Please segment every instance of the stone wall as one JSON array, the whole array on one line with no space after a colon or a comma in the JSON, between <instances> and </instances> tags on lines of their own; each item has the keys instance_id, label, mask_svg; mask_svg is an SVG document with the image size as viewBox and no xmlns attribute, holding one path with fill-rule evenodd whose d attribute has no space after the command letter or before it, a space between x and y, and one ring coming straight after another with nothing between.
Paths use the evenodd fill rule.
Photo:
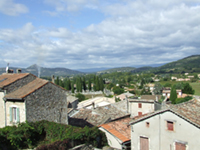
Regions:
<instances>
[{"instance_id":1,"label":"stone wall","mask_svg":"<svg viewBox=\"0 0 200 150\"><path fill-rule=\"evenodd\" d=\"M26 102L26 116L27 121L36 121L45 120L59 123L68 124L67 106L67 102L66 91L61 88L50 82L48 83L36 91L24 98Z\"/></svg>"},{"instance_id":2,"label":"stone wall","mask_svg":"<svg viewBox=\"0 0 200 150\"><path fill-rule=\"evenodd\" d=\"M26 76L25 77L20 79L5 87L4 86L4 90L6 90L6 94L7 94L18 89L27 84L37 78L35 77L37 76L35 76L31 74L30 74Z\"/></svg>"}]
</instances>

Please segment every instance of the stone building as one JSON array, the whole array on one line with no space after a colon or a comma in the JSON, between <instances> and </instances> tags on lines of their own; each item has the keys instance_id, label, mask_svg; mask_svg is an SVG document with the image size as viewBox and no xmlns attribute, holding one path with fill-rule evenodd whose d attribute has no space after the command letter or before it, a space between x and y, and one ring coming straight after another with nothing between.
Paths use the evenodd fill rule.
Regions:
<instances>
[{"instance_id":1,"label":"stone building","mask_svg":"<svg viewBox=\"0 0 200 150\"><path fill-rule=\"evenodd\" d=\"M22 73L12 74L9 73L0 75L0 109L1 113L0 118L0 127L5 127L3 126L18 124L16 123L27 121L37 121L44 120L62 123L64 124L68 124L67 109L67 102L66 91L62 88L49 81L41 79L29 73Z\"/></svg>"}]
</instances>

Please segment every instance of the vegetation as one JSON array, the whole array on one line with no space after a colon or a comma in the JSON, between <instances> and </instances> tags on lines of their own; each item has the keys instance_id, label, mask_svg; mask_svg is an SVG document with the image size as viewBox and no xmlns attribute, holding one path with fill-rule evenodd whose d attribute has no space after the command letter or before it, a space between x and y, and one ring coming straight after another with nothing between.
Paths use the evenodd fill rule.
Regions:
<instances>
[{"instance_id":1,"label":"vegetation","mask_svg":"<svg viewBox=\"0 0 200 150\"><path fill-rule=\"evenodd\" d=\"M44 121L35 122L35 123L31 122L21 123L16 127L17 126L9 126L0 129L0 149L4 147L11 150L38 147L37 149L40 150L45 149L45 147L50 150L52 146L54 147L58 147L71 148L77 144L91 144L96 147L101 147L105 145L107 145L105 134L102 132L96 127L89 128L87 126L83 128L67 125L52 122ZM37 146L40 145L39 147Z\"/></svg>"},{"instance_id":2,"label":"vegetation","mask_svg":"<svg viewBox=\"0 0 200 150\"><path fill-rule=\"evenodd\" d=\"M170 96L170 100L172 104L175 104L176 102L177 97L176 88L174 85L171 89Z\"/></svg>"},{"instance_id":3,"label":"vegetation","mask_svg":"<svg viewBox=\"0 0 200 150\"><path fill-rule=\"evenodd\" d=\"M178 98L175 100L175 104L177 104L191 100L193 97L192 96L188 96L184 98Z\"/></svg>"},{"instance_id":4,"label":"vegetation","mask_svg":"<svg viewBox=\"0 0 200 150\"><path fill-rule=\"evenodd\" d=\"M77 97L79 102L86 100L86 99L85 95L81 94L82 93L78 93L74 96Z\"/></svg>"}]
</instances>

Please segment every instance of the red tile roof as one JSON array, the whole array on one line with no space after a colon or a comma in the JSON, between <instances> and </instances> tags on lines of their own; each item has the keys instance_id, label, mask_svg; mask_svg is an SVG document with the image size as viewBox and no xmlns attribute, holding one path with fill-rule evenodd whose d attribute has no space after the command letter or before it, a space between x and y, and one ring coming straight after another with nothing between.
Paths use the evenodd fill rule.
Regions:
<instances>
[{"instance_id":1,"label":"red tile roof","mask_svg":"<svg viewBox=\"0 0 200 150\"><path fill-rule=\"evenodd\" d=\"M40 88L49 82L47 80L39 79L41 78L36 78L36 79L29 83L25 85L19 89L6 95L5 96L6 99L21 99L32 93L36 90Z\"/></svg>"},{"instance_id":2,"label":"red tile roof","mask_svg":"<svg viewBox=\"0 0 200 150\"><path fill-rule=\"evenodd\" d=\"M115 121L105 124L99 125L101 126L98 126L103 128L116 137L122 141L122 143L127 142L125 141L130 141L131 135L131 126L130 128L129 123L131 119L128 117L129 118L122 119Z\"/></svg>"},{"instance_id":3,"label":"red tile roof","mask_svg":"<svg viewBox=\"0 0 200 150\"><path fill-rule=\"evenodd\" d=\"M29 75L29 73L25 73L13 74L9 73L11 74L7 73L9 74L4 74L0 75L0 88L4 88L3 87L8 85L22 78L24 78L24 77Z\"/></svg>"}]
</instances>

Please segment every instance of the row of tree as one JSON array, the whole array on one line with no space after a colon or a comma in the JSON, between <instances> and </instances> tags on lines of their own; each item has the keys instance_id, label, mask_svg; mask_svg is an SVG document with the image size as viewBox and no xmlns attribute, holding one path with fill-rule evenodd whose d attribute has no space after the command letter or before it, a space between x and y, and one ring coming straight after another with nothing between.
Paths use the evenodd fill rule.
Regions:
<instances>
[{"instance_id":1,"label":"row of tree","mask_svg":"<svg viewBox=\"0 0 200 150\"><path fill-rule=\"evenodd\" d=\"M71 91L73 94L76 88L77 93L78 92L82 92L83 90L86 91L86 90L93 91L91 90L96 91L103 91L105 82L101 76L92 75L94 76L92 77L87 79L87 82L86 79L83 75L83 77L76 77L72 79L74 80L71 80L68 78L67 77L62 80L58 77L56 78L55 83L56 84L66 89L67 90Z\"/></svg>"}]
</instances>

